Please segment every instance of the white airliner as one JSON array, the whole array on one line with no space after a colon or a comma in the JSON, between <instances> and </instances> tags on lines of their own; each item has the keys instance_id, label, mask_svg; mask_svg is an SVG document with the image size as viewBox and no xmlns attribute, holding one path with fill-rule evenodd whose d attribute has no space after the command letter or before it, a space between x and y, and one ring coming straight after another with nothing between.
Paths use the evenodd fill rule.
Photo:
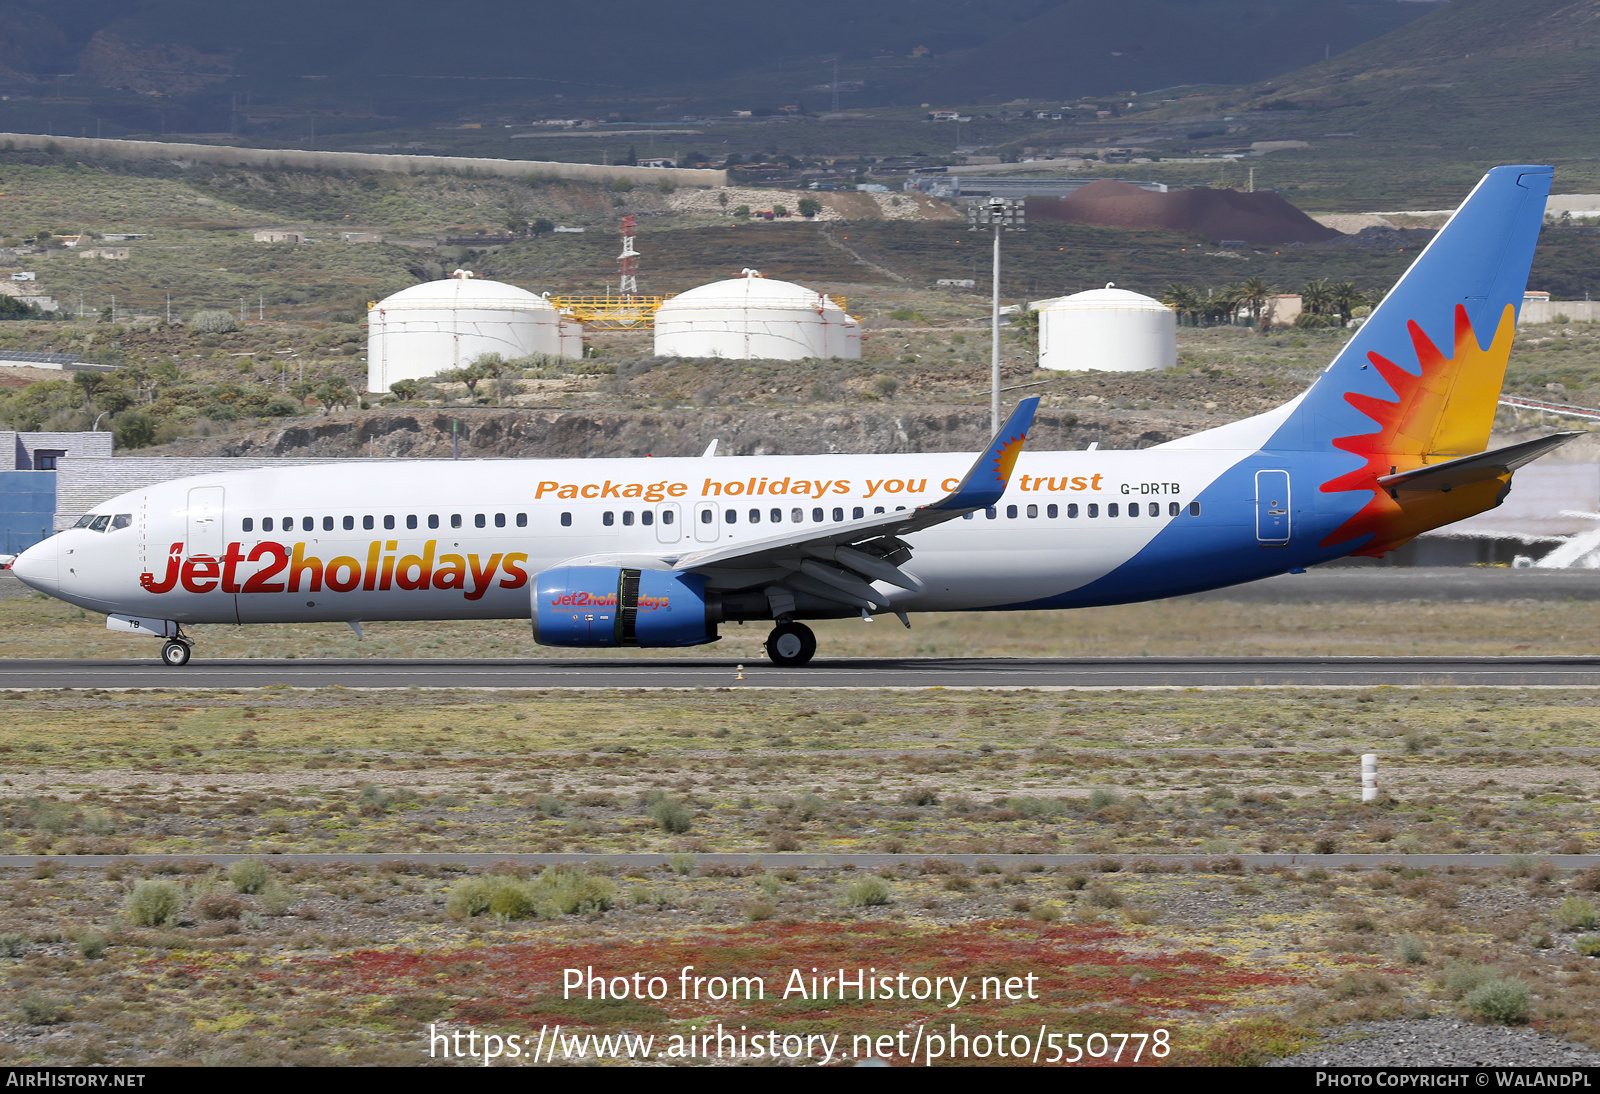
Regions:
<instances>
[{"instance_id":1,"label":"white airliner","mask_svg":"<svg viewBox=\"0 0 1600 1094\"><path fill-rule=\"evenodd\" d=\"M13 572L30 586L108 617L107 627L164 638L163 659L175 667L190 660L183 624L406 620L530 617L537 642L558 647L679 647L714 642L722 621L774 620L766 651L778 665L804 665L817 647L804 619L936 611L1065 608L1160 598L1248 581L1352 554L1382 555L1418 534L1499 505L1516 468L1572 436L1564 433L1489 453L1485 450L1551 179L1549 167L1494 168L1310 389L1278 410L1140 451L1022 452L1037 400L1024 401L981 455L862 455L414 462L202 474L118 496L17 558Z\"/></svg>"}]
</instances>

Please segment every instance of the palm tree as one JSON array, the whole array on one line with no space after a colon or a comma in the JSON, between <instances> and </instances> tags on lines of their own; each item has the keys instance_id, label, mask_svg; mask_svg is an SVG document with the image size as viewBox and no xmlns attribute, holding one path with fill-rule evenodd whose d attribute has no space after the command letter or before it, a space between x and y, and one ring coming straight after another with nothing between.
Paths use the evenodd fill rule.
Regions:
<instances>
[{"instance_id":1,"label":"palm tree","mask_svg":"<svg viewBox=\"0 0 1600 1094\"><path fill-rule=\"evenodd\" d=\"M1238 298L1240 305L1249 308L1252 327L1259 326L1262 312L1273 292L1260 277L1251 277L1238 286Z\"/></svg>"},{"instance_id":2,"label":"palm tree","mask_svg":"<svg viewBox=\"0 0 1600 1094\"><path fill-rule=\"evenodd\" d=\"M1208 325L1218 325L1231 324L1234 320L1241 303L1239 286L1225 286L1220 289L1208 291L1208 297L1205 303L1205 316Z\"/></svg>"},{"instance_id":3,"label":"palm tree","mask_svg":"<svg viewBox=\"0 0 1600 1094\"><path fill-rule=\"evenodd\" d=\"M1332 285L1329 290L1329 304L1339 314L1342 326L1348 325L1354 309L1368 303L1366 296L1350 281L1344 281Z\"/></svg>"},{"instance_id":4,"label":"palm tree","mask_svg":"<svg viewBox=\"0 0 1600 1094\"><path fill-rule=\"evenodd\" d=\"M1301 290L1302 313L1320 316L1326 314L1332 309L1332 294L1325 280L1317 279L1306 283Z\"/></svg>"},{"instance_id":5,"label":"palm tree","mask_svg":"<svg viewBox=\"0 0 1600 1094\"><path fill-rule=\"evenodd\" d=\"M1192 325L1197 325L1197 317L1203 307L1198 297L1187 285L1176 283L1170 283L1160 301L1172 308L1178 315L1180 324L1186 320Z\"/></svg>"}]
</instances>

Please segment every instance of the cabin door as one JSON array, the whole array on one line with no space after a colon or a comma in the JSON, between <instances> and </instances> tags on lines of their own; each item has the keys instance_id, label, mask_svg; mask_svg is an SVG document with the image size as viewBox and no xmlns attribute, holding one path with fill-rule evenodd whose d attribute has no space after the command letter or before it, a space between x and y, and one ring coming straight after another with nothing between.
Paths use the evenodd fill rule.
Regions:
<instances>
[{"instance_id":1,"label":"cabin door","mask_svg":"<svg viewBox=\"0 0 1600 1094\"><path fill-rule=\"evenodd\" d=\"M1280 470L1263 470L1256 473L1256 502L1258 543L1262 546L1284 546L1288 544L1291 532L1290 495L1289 472Z\"/></svg>"}]
</instances>

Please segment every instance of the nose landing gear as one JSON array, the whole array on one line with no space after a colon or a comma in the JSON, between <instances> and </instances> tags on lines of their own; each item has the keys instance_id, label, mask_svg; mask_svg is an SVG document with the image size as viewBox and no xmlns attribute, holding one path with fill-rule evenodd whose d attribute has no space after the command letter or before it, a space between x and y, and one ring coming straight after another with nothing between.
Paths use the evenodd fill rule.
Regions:
<instances>
[{"instance_id":1,"label":"nose landing gear","mask_svg":"<svg viewBox=\"0 0 1600 1094\"><path fill-rule=\"evenodd\" d=\"M798 667L807 664L816 653L816 639L811 629L800 623L789 621L778 624L771 632L765 644L766 651L773 664L782 667Z\"/></svg>"},{"instance_id":2,"label":"nose landing gear","mask_svg":"<svg viewBox=\"0 0 1600 1094\"><path fill-rule=\"evenodd\" d=\"M180 638L172 638L165 643L161 652L161 658L166 665L173 667L180 667L185 665L189 662L191 654L191 644L187 641Z\"/></svg>"}]
</instances>

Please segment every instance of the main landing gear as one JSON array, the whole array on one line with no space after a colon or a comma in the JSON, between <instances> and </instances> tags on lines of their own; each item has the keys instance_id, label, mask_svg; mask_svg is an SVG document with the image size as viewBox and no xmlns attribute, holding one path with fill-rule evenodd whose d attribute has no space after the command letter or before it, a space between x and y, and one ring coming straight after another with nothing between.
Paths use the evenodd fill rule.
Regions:
<instances>
[{"instance_id":1,"label":"main landing gear","mask_svg":"<svg viewBox=\"0 0 1600 1094\"><path fill-rule=\"evenodd\" d=\"M772 630L765 644L766 651L773 664L782 667L798 667L807 664L816 653L816 639L814 633L803 624L791 621L781 623Z\"/></svg>"},{"instance_id":2,"label":"main landing gear","mask_svg":"<svg viewBox=\"0 0 1600 1094\"><path fill-rule=\"evenodd\" d=\"M167 640L161 651L161 658L166 665L173 667L180 667L185 665L189 662L191 654L191 643L180 637Z\"/></svg>"}]
</instances>

